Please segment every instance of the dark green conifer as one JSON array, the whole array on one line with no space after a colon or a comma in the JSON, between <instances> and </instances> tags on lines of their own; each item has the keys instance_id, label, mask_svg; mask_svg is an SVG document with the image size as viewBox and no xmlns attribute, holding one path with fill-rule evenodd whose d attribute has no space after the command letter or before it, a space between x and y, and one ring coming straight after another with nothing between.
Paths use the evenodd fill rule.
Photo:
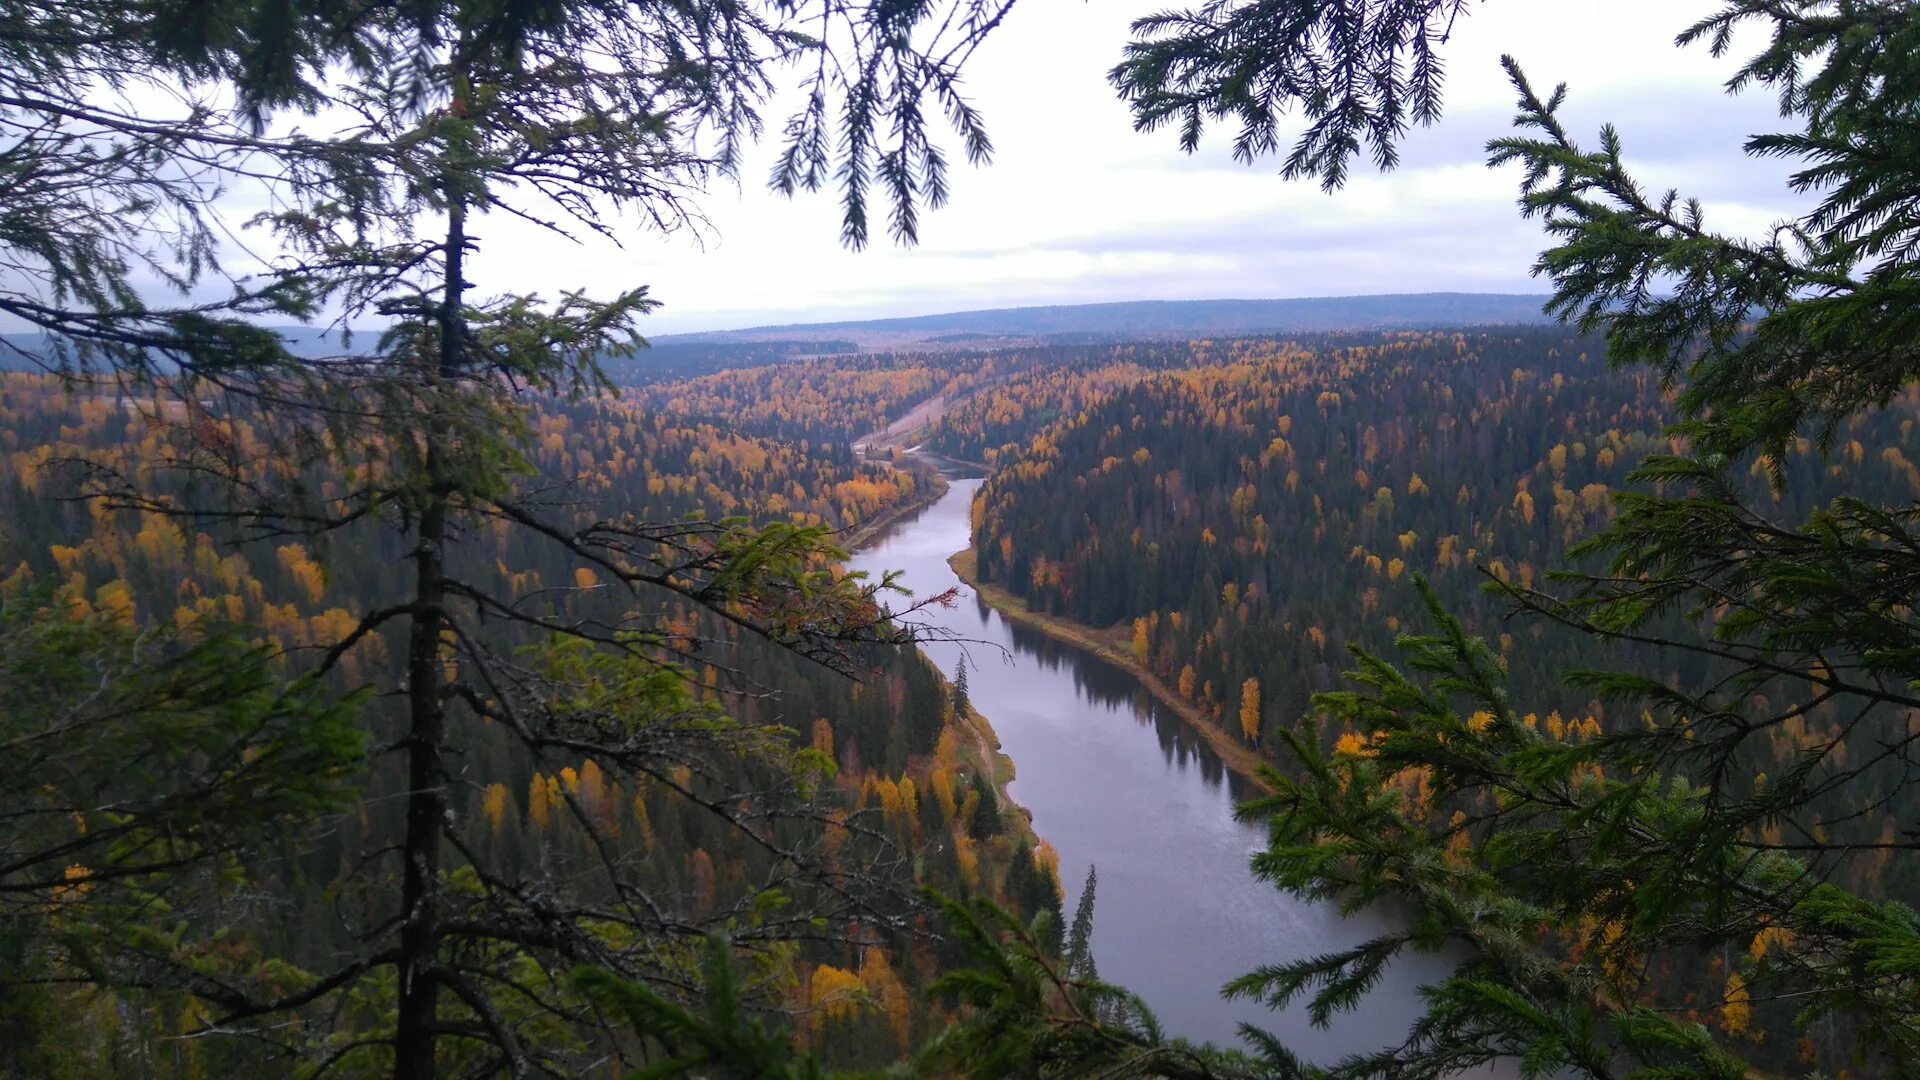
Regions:
<instances>
[{"instance_id":1,"label":"dark green conifer","mask_svg":"<svg viewBox=\"0 0 1920 1080\"><path fill-rule=\"evenodd\" d=\"M1355 689L1318 696L1313 715L1372 736L1367 754L1328 755L1314 725L1280 733L1298 767L1267 776L1275 792L1244 811L1273 830L1255 871L1296 895L1359 906L1390 898L1415 912L1412 927L1324 957L1257 969L1230 989L1277 1005L1305 996L1317 1017L1356 1007L1395 955L1451 941L1466 958L1428 993L1426 1013L1389 1052L1344 1062L1332 1075L1436 1074L1510 1055L1540 1075L1742 1076L1767 1048L1746 1036L1765 1012L1776 1049L1814 1021L1846 1036L1810 1042L1811 1063L1896 1074L1920 1057L1920 920L1885 887L1920 846L1906 822L1920 802L1920 754L1908 720L1920 674L1920 630L1904 611L1920 573L1920 511L1845 495L1801 520L1781 519L1748 473L1782 484L1787 455L1830 452L1846 427L1920 382L1920 56L1920 7L1891 0L1729 0L1679 37L1724 52L1747 23L1768 35L1728 88L1776 93L1787 131L1751 137L1747 152L1794 162L1793 188L1817 197L1813 210L1756 240L1716 233L1699 201L1643 189L1626 162L1630 135L1605 126L1594 146L1580 145L1561 121L1568 87L1541 94L1509 58L1521 132L1489 144L1490 162L1520 167L1522 212L1542 222L1552 241L1535 266L1555 286L1548 310L1606 335L1611 363L1653 366L1678 394L1680 452L1649 457L1615 500L1616 520L1575 552L1602 561L1539 592L1496 578L1489 585L1524 613L1592 635L1593 655L1645 657L1646 670L1566 672L1574 688L1606 700L1616 723L1600 739L1567 743L1538 734L1506 689L1509 659L1466 633L1423 586L1432 627L1402 642L1413 676L1365 652L1356 654ZM1147 19L1115 78L1144 128L1174 121L1190 150L1210 117L1237 120L1243 159L1274 151L1278 110L1302 104L1311 123L1285 168L1336 185L1363 144L1387 167L1405 122L1438 115L1438 48L1468 5L1458 0L1288 1L1271 4L1218 3ZM1754 775L1764 741L1812 722L1825 728L1783 775ZM1713 1027L1694 1021L1674 1001L1691 991L1713 1007ZM1702 954L1745 957L1702 987ZM1416 806L1389 782L1416 773L1429 782Z\"/></svg>"},{"instance_id":2,"label":"dark green conifer","mask_svg":"<svg viewBox=\"0 0 1920 1080\"><path fill-rule=\"evenodd\" d=\"M1090 866L1069 931L1063 960L1068 978L1098 980L1098 975L1092 946L1093 920L1097 883L1097 867Z\"/></svg>"},{"instance_id":3,"label":"dark green conifer","mask_svg":"<svg viewBox=\"0 0 1920 1080\"><path fill-rule=\"evenodd\" d=\"M969 835L978 840L985 840L999 835L1003 828L1001 812L993 786L977 770L970 780L971 790L975 798L974 810L967 824Z\"/></svg>"},{"instance_id":4,"label":"dark green conifer","mask_svg":"<svg viewBox=\"0 0 1920 1080\"><path fill-rule=\"evenodd\" d=\"M963 719L969 715L971 709L968 686L968 664L964 653L958 661L952 683L952 703L955 715Z\"/></svg>"}]
</instances>

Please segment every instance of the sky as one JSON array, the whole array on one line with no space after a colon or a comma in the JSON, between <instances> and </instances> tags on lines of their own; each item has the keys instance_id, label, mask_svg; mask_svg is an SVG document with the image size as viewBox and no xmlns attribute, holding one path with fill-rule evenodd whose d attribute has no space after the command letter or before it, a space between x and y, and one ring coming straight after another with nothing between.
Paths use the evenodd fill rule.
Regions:
<instances>
[{"instance_id":1,"label":"sky","mask_svg":"<svg viewBox=\"0 0 1920 1080\"><path fill-rule=\"evenodd\" d=\"M1003 307L1150 299L1271 298L1430 291L1545 292L1548 286L1528 273L1544 236L1516 210L1517 168L1487 169L1484 143L1509 131L1515 100L1497 59L1512 52L1541 90L1566 81L1568 127L1586 140L1607 120L1621 129L1629 165L1650 188L1675 187L1704 201L1712 229L1761 236L1807 203L1786 190L1784 164L1748 159L1739 150L1747 135L1779 128L1776 103L1766 92L1729 97L1721 86L1758 38L1718 60L1703 46L1675 47L1674 35L1719 5L1711 0L1491 0L1475 5L1446 45L1445 119L1408 137L1399 170L1382 176L1360 162L1344 190L1325 195L1314 181L1282 181L1277 159L1241 166L1228 155L1231 128L1211 129L1198 154L1183 155L1171 130L1139 134L1106 79L1137 17L1180 0L1022 0L974 58L966 77L967 94L983 113L997 150L990 166L971 168L951 142L953 199L922 218L919 246L895 247L879 228L868 251L848 252L838 244L839 209L831 191L788 199L764 186L777 145L766 143L750 151L737 183L721 181L704 198L708 228L661 237L636 220L616 223L614 238L573 243L498 213L476 224L483 241L469 275L483 292L558 292L583 287L598 297L644 283L664 306L640 327L646 335ZM259 208L236 206L235 221Z\"/></svg>"},{"instance_id":2,"label":"sky","mask_svg":"<svg viewBox=\"0 0 1920 1080\"><path fill-rule=\"evenodd\" d=\"M1486 169L1482 145L1508 131L1515 101L1497 59L1512 52L1538 87L1569 83L1569 127L1585 139L1610 120L1623 134L1629 163L1649 185L1702 198L1712 227L1744 235L1763 234L1802 204L1783 184L1784 166L1746 158L1739 149L1747 135L1779 126L1775 101L1764 92L1728 97L1721 86L1745 51L1716 61L1702 44L1679 50L1673 36L1719 4L1692 0L1487 0L1462 21L1447 47L1446 118L1407 139L1402 167L1387 176L1360 169L1342 192L1327 196L1312 181L1282 181L1277 160L1242 166L1226 153L1232 130L1214 129L1195 155L1181 154L1171 131L1139 134L1104 77L1127 38L1129 22L1167 0L1024 0L974 59L966 81L997 146L991 166L954 168L952 202L923 219L920 245L904 250L879 237L866 252L846 252L837 243L837 207L828 192L787 200L762 186L775 147L762 145L743 168L740 184L717 187L706 203L712 226L699 236L660 237L631 226L620 240L575 246L518 230L496 242L477 267L478 284L494 288L646 283L665 305L644 328L659 333L1012 306L1145 299L1318 296L1423 291L1544 292L1546 285L1528 274L1543 235L1515 209L1517 169Z\"/></svg>"}]
</instances>

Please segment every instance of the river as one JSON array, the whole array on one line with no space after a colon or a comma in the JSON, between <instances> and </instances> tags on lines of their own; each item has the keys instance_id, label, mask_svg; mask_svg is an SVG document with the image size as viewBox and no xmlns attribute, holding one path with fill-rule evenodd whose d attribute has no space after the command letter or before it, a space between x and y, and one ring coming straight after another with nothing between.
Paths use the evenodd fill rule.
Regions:
<instances>
[{"instance_id":1,"label":"river","mask_svg":"<svg viewBox=\"0 0 1920 1080\"><path fill-rule=\"evenodd\" d=\"M1333 906L1303 903L1253 879L1248 857L1264 846L1263 830L1233 819L1234 803L1254 794L1180 718L1158 704L1125 671L1003 619L957 579L946 559L970 543L969 503L981 481L962 478L940 500L883 531L851 561L860 570L902 570L904 584L920 598L958 587L961 601L918 617L963 640L929 642L924 651L951 678L962 655L967 656L971 702L991 721L1018 773L1009 793L1033 815L1034 830L1057 849L1069 920L1090 865L1099 869L1093 943L1100 975L1141 995L1171 1034L1235 1045L1242 1020L1265 1027L1305 1057L1322 1063L1397 1043L1418 1011L1417 986L1445 972L1440 959L1422 956L1398 963L1357 1012L1340 1017L1328 1030L1314 1029L1299 1005L1280 1012L1219 997L1223 983L1255 967L1317 954L1362 941L1384 927L1378 918L1343 919Z\"/></svg>"}]
</instances>

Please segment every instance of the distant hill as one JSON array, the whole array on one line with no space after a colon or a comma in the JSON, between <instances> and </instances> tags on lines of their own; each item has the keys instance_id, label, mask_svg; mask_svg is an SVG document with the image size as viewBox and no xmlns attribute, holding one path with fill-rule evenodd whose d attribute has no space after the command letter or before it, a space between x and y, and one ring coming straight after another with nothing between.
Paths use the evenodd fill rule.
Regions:
<instances>
[{"instance_id":1,"label":"distant hill","mask_svg":"<svg viewBox=\"0 0 1920 1080\"><path fill-rule=\"evenodd\" d=\"M881 319L800 324L660 336L657 345L684 345L771 340L796 341L823 339L856 340L869 349L913 344L978 347L1016 340L1084 341L1405 328L1438 328L1477 325L1545 322L1543 295L1451 293L1422 293L1318 298L1145 301L995 309Z\"/></svg>"},{"instance_id":2,"label":"distant hill","mask_svg":"<svg viewBox=\"0 0 1920 1080\"><path fill-rule=\"evenodd\" d=\"M34 332L0 333L0 371L17 370L37 370L56 361L57 355L50 335ZM293 325L271 327L286 343L289 350L296 356L319 357L338 355L345 351L341 337L337 332L324 328ZM380 330L363 328L355 331L352 341L356 350L370 350L378 340Z\"/></svg>"},{"instance_id":3,"label":"distant hill","mask_svg":"<svg viewBox=\"0 0 1920 1080\"><path fill-rule=\"evenodd\" d=\"M711 340L688 340L679 336L650 339L650 346L629 357L602 360L607 375L616 383L633 384L697 377L730 369L752 367L815 356L858 353L862 344L830 334L795 339L779 338L726 338Z\"/></svg>"},{"instance_id":4,"label":"distant hill","mask_svg":"<svg viewBox=\"0 0 1920 1080\"><path fill-rule=\"evenodd\" d=\"M653 347L632 359L611 361L608 372L618 381L631 383L683 377L813 355L896 349L982 349L1032 343L1066 344L1352 330L1415 329L1548 322L1541 311L1544 295L1453 293L1421 293L1317 298L1142 301L994 309L880 319L782 325L651 337ZM276 327L297 355L322 356L342 352L338 336L320 328ZM46 338L32 334L6 334L0 353L0 370L30 366L17 350L45 355ZM362 328L353 341L357 349L372 348L379 331Z\"/></svg>"}]
</instances>

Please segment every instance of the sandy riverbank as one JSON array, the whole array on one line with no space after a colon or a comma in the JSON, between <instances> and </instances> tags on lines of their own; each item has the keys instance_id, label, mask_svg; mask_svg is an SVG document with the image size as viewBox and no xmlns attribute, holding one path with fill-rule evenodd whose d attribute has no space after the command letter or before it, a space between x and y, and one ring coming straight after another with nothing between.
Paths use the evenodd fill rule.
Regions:
<instances>
[{"instance_id":1,"label":"sandy riverbank","mask_svg":"<svg viewBox=\"0 0 1920 1080\"><path fill-rule=\"evenodd\" d=\"M968 549L956 553L947 560L960 579L975 589L983 600L1007 618L1038 631L1055 640L1080 649L1128 672L1164 706L1175 712L1208 742L1230 769L1265 790L1267 786L1259 771L1265 761L1191 704L1140 663L1126 649L1103 637L1098 630L1065 619L1031 611L1022 599L1002 588L979 581L974 551Z\"/></svg>"}]
</instances>

